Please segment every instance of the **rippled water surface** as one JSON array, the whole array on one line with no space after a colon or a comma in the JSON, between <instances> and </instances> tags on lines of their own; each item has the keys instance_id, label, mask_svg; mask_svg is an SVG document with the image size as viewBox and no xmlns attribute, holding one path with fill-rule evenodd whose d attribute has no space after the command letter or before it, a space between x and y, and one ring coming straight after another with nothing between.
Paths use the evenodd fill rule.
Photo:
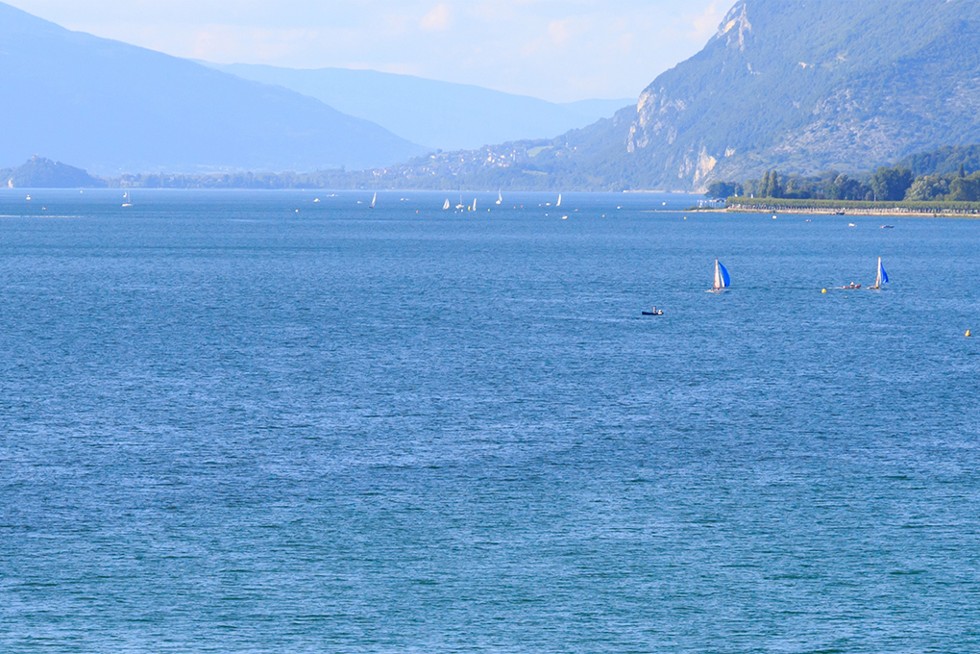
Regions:
<instances>
[{"instance_id":1,"label":"rippled water surface","mask_svg":"<svg viewBox=\"0 0 980 654\"><path fill-rule=\"evenodd\" d=\"M980 652L980 340L963 338L967 327L980 332L980 222L959 220L884 218L702 214L683 211L693 200L677 196L565 194L560 209L545 195L480 196L477 213L442 212L444 195L381 193L373 211L368 193L135 192L131 208L122 208L119 192L7 191L0 200L0 651L30 652ZM893 281L883 292L834 290L844 282L870 283L880 255ZM734 287L720 296L708 293L715 256L729 267ZM653 303L666 310L660 318L639 315Z\"/></svg>"}]
</instances>

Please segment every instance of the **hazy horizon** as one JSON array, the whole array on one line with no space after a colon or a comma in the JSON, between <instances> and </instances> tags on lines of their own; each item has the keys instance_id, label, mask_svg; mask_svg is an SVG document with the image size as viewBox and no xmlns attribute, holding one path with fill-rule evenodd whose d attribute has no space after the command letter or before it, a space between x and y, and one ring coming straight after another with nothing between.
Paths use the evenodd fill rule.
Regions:
<instances>
[{"instance_id":1,"label":"hazy horizon","mask_svg":"<svg viewBox=\"0 0 980 654\"><path fill-rule=\"evenodd\" d=\"M312 5L300 0L284 0L274 5L256 0L151 0L123 5L109 0L91 0L83 5L75 0L8 0L7 4L67 28L137 45L176 56L222 64L241 63L308 69L330 67L375 70L479 86L563 103L587 99L636 97L657 75L698 52L712 35L733 0L630 0L565 2L513 0L466 2L462 0L410 0L396 3L385 0L371 0L356 4L329 2Z\"/></svg>"}]
</instances>

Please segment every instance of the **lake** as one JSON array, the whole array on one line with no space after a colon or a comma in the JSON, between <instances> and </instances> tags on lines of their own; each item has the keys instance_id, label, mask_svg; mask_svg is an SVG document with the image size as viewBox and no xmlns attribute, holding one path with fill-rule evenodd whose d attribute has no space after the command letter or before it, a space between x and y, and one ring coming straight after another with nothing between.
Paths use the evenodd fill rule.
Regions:
<instances>
[{"instance_id":1,"label":"lake","mask_svg":"<svg viewBox=\"0 0 980 654\"><path fill-rule=\"evenodd\" d=\"M553 195L480 193L476 212L441 211L446 194L381 192L373 210L370 192L133 191L133 207L122 208L122 191L3 190L0 204L0 650L10 652L980 652L980 340L963 334L980 328L980 221L942 219L698 213L687 210L697 198L673 195L565 193L559 208ZM851 281L870 285L880 255L892 281L881 291L834 289ZM732 288L708 293L716 257L731 271ZM471 203L474 193L452 193L450 203ZM651 304L665 309L663 317L640 316Z\"/></svg>"}]
</instances>

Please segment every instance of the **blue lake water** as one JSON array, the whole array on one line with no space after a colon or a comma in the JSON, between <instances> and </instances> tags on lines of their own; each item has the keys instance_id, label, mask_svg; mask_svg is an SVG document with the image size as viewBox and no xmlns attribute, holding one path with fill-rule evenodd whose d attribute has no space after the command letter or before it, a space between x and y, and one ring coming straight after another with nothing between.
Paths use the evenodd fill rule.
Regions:
<instances>
[{"instance_id":1,"label":"blue lake water","mask_svg":"<svg viewBox=\"0 0 980 654\"><path fill-rule=\"evenodd\" d=\"M556 210L553 196L481 194L476 213L442 212L443 194L382 192L373 211L369 193L137 191L125 210L117 191L0 192L0 652L980 652L980 339L963 338L967 328L980 332L980 221L685 213L691 197L568 193ZM881 255L892 282L882 291L819 291L850 282L871 283ZM716 256L730 269L734 286L724 294L707 294ZM660 318L639 315L653 303L666 310Z\"/></svg>"}]
</instances>

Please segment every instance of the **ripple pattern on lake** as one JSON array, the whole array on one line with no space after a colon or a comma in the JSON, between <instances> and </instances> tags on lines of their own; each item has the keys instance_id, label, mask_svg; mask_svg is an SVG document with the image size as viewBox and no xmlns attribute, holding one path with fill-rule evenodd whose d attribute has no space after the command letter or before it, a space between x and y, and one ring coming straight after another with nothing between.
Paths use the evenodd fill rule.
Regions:
<instances>
[{"instance_id":1,"label":"ripple pattern on lake","mask_svg":"<svg viewBox=\"0 0 980 654\"><path fill-rule=\"evenodd\" d=\"M0 651L11 652L980 652L980 409L976 397L980 342L962 334L979 326L980 222L892 218L895 230L880 230L872 218L685 214L688 198L565 194L560 212L542 195L514 195L476 215L441 212L442 194L382 194L372 212L368 194L139 192L131 209L120 209L115 192L36 192L27 207L20 191L0 194ZM852 281L871 282L877 255L883 257L892 281L886 291L819 291ZM722 295L707 294L715 256L732 272L733 288ZM639 316L652 303L666 309L661 318ZM43 220L47 211L73 220Z\"/></svg>"}]
</instances>

